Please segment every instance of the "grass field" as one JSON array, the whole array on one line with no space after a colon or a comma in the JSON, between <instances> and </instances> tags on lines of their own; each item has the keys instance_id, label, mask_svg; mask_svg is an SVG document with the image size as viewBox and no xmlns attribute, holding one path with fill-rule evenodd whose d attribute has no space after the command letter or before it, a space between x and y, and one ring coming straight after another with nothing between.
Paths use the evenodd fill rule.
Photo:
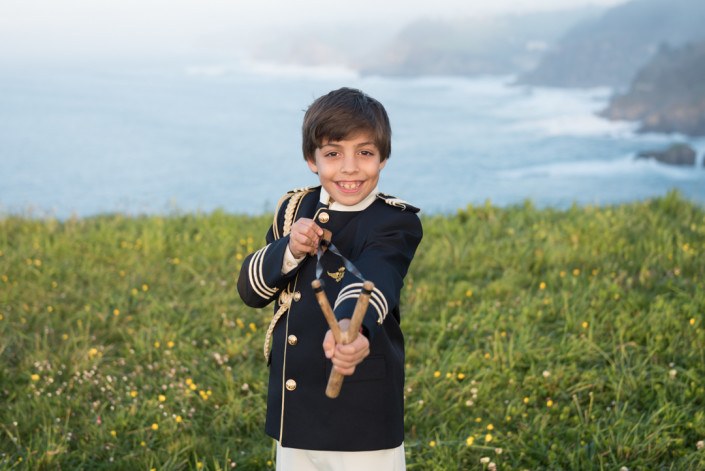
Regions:
<instances>
[{"instance_id":1,"label":"grass field","mask_svg":"<svg viewBox=\"0 0 705 471\"><path fill-rule=\"evenodd\" d=\"M659 199L612 207L574 207L567 210L535 209L530 203L515 207L471 206L453 215L424 215L425 236L406 282L402 310L407 346L406 459L410 470L530 469L613 470L705 470L705 210L674 193ZM253 470L274 468L272 441L263 434L267 369L260 352L271 309L252 310L241 303L234 286L242 259L261 244L271 216L251 217L218 213L138 217L114 215L62 221L6 216L0 219L0 469Z\"/></svg>"}]
</instances>

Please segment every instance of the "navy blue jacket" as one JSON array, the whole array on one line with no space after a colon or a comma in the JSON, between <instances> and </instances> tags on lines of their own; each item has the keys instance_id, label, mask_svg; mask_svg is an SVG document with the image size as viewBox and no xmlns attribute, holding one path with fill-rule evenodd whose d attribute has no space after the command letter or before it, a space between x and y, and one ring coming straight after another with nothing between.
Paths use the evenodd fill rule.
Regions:
<instances>
[{"instance_id":1,"label":"navy blue jacket","mask_svg":"<svg viewBox=\"0 0 705 471\"><path fill-rule=\"evenodd\" d=\"M311 287L316 272L317 258L309 255L292 272L282 275L282 263L289 238L284 229L288 203L297 193L291 191L280 203L274 222L266 237L267 245L245 258L238 281L238 290L245 303L252 307L264 307L284 294L292 300L290 309L279 319L273 331L267 407L266 432L286 447L336 451L365 451L394 448L403 443L404 425L404 340L400 324L399 299L403 281L422 236L422 227L415 208L381 193L365 210L353 212L331 210L320 201L320 187L305 190L294 210L290 205L289 222L304 217L313 219L320 226L332 232L332 242L344 256L356 266L365 279L373 281L375 286L363 324L370 341L370 354L344 382L338 399L330 399L324 394L332 363L324 357L322 342L328 327ZM343 261L331 251L326 251L321 260L325 292L338 319L351 318L363 282L345 269Z\"/></svg>"}]
</instances>

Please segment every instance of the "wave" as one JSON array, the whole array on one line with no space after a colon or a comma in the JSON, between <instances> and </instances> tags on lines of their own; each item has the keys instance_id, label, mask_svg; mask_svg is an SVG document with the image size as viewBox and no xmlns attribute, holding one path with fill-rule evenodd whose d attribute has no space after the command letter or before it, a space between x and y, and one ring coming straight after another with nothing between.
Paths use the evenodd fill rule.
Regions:
<instances>
[{"instance_id":1,"label":"wave","mask_svg":"<svg viewBox=\"0 0 705 471\"><path fill-rule=\"evenodd\" d=\"M232 65L200 65L198 66L187 66L185 71L187 75L207 77L220 77L228 75L234 72L240 70Z\"/></svg>"},{"instance_id":2,"label":"wave","mask_svg":"<svg viewBox=\"0 0 705 471\"><path fill-rule=\"evenodd\" d=\"M596 115L599 111L606 107L611 92L605 88L584 89L578 90L542 88L512 87L513 93L505 103L491 111L494 116L513 122L509 127L509 131L534 134L547 137L564 136L586 137L591 136L601 136L628 137L634 133L638 124L633 122L619 121L611 121Z\"/></svg>"},{"instance_id":3,"label":"wave","mask_svg":"<svg viewBox=\"0 0 705 471\"><path fill-rule=\"evenodd\" d=\"M217 64L190 66L186 67L186 74L205 77L224 77L234 75L252 75L269 77L320 79L355 79L359 78L358 72L348 67L334 65L314 66L250 60L246 59L230 64Z\"/></svg>"},{"instance_id":4,"label":"wave","mask_svg":"<svg viewBox=\"0 0 705 471\"><path fill-rule=\"evenodd\" d=\"M558 162L525 167L516 169L499 171L498 176L508 179L576 177L607 177L624 175L645 174L659 174L675 180L692 180L701 178L701 173L692 167L678 167L660 163L651 159L637 159L634 153L612 161L602 160L591 160L572 162Z\"/></svg>"},{"instance_id":5,"label":"wave","mask_svg":"<svg viewBox=\"0 0 705 471\"><path fill-rule=\"evenodd\" d=\"M639 123L623 121L611 121L592 114L581 113L535 119L520 122L510 126L511 131L536 134L547 137L566 136L580 137L599 136L628 137L635 133Z\"/></svg>"}]
</instances>

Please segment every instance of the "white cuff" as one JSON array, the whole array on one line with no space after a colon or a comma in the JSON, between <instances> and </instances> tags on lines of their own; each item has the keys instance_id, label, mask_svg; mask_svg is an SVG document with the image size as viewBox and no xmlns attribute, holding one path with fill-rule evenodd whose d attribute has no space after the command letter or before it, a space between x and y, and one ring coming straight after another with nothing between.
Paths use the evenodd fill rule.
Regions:
<instances>
[{"instance_id":1,"label":"white cuff","mask_svg":"<svg viewBox=\"0 0 705 471\"><path fill-rule=\"evenodd\" d=\"M292 253L287 243L284 254L281 272L283 275L287 274L296 268L301 262L305 257L305 255L299 258L295 258Z\"/></svg>"}]
</instances>

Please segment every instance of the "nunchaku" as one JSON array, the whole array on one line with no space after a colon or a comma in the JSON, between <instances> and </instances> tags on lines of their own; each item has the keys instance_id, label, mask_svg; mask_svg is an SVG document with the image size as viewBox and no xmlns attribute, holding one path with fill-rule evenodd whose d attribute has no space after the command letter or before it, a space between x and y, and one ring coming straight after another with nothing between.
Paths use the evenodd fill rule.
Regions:
<instances>
[{"instance_id":1,"label":"nunchaku","mask_svg":"<svg viewBox=\"0 0 705 471\"><path fill-rule=\"evenodd\" d=\"M340 327L323 289L323 283L319 275L311 284L318 303L329 326L336 343L345 345L353 342L357 338L363 319L368 307L371 294L374 288L374 282L367 280L363 280L363 286L360 294L358 298L347 330L343 331ZM333 399L338 397L344 380L344 375L332 368L325 392L326 396ZM324 230L324 234L319 251L319 262L320 256L325 249L330 246L331 234L328 230Z\"/></svg>"}]
</instances>

